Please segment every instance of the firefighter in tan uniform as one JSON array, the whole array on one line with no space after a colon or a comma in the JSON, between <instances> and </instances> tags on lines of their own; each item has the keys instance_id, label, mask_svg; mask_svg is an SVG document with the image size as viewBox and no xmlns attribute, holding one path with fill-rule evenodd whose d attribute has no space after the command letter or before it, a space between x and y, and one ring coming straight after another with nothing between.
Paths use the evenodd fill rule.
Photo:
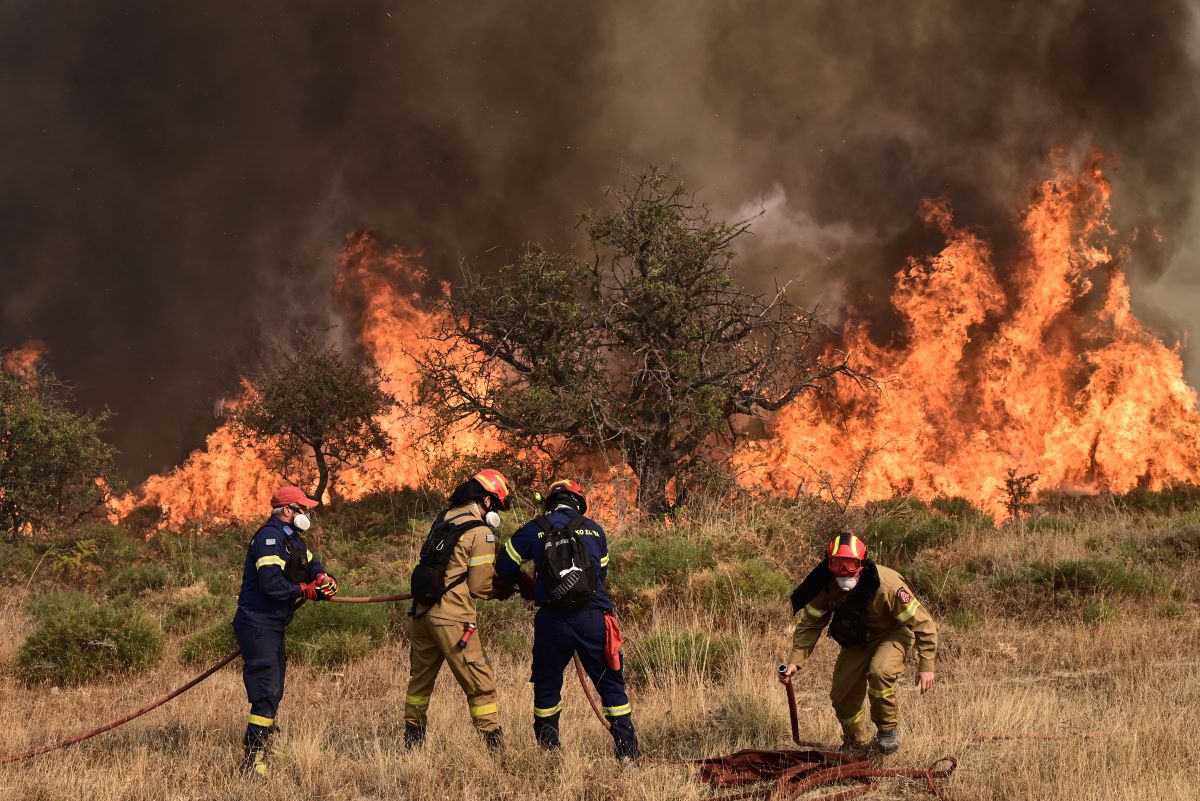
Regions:
<instances>
[{"instance_id":1,"label":"firefighter in tan uniform","mask_svg":"<svg viewBox=\"0 0 1200 801\"><path fill-rule=\"evenodd\" d=\"M829 636L843 647L835 663L830 698L842 728L845 748L860 750L870 746L869 730L864 719L863 694L869 698L870 716L877 729L876 743L881 753L890 754L899 749L897 687L909 649L915 647L918 660L916 683L923 695L934 683L937 642L937 626L897 572L866 559L866 544L852 533L840 532L828 543L827 558L811 572L792 594L793 613L801 613L794 632L793 649L779 680L787 682L813 650L823 629L829 625Z\"/></svg>"},{"instance_id":2,"label":"firefighter in tan uniform","mask_svg":"<svg viewBox=\"0 0 1200 801\"><path fill-rule=\"evenodd\" d=\"M428 709L437 676L444 661L466 695L473 724L492 749L498 748L501 740L494 673L476 629L477 618L473 600L492 597L495 554L494 527L499 525L498 511L509 507L509 491L506 479L497 470L485 469L458 487L450 499L450 507L437 518L422 549L421 559L412 576L413 605L410 632L410 676L405 703L405 743L409 748L424 742Z\"/></svg>"}]
</instances>

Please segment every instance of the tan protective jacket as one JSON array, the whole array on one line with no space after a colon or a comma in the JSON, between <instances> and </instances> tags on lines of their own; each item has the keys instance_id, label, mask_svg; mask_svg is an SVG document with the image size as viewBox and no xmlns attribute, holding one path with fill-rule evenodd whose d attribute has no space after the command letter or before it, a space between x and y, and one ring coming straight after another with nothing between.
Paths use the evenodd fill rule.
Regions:
<instances>
[{"instance_id":1,"label":"tan protective jacket","mask_svg":"<svg viewBox=\"0 0 1200 801\"><path fill-rule=\"evenodd\" d=\"M919 672L934 672L937 647L937 627L929 613L912 594L901 575L892 569L877 564L880 586L867 604L867 627L872 637L867 647L874 647L900 630L907 629L903 633L911 644L915 640ZM828 583L799 614L799 618L794 632L792 653L788 660L790 664L800 664L810 655L832 614L851 594L841 590L831 578Z\"/></svg>"},{"instance_id":2,"label":"tan protective jacket","mask_svg":"<svg viewBox=\"0 0 1200 801\"><path fill-rule=\"evenodd\" d=\"M449 521L466 515L478 520L479 524L465 531L460 538L446 567L445 582L448 587L465 573L467 578L452 588L427 613L429 619L460 623L473 623L478 620L472 599L489 599L493 592L492 579L494 571L495 553L495 534L483 521L475 505L471 504L449 509L443 517ZM415 610L419 615L426 608L418 605Z\"/></svg>"}]
</instances>

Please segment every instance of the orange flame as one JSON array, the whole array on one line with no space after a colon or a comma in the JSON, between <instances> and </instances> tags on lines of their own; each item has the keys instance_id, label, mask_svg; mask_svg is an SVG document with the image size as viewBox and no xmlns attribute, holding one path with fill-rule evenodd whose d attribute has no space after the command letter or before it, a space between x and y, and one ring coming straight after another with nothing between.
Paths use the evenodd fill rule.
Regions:
<instances>
[{"instance_id":1,"label":"orange flame","mask_svg":"<svg viewBox=\"0 0 1200 801\"><path fill-rule=\"evenodd\" d=\"M29 340L19 347L4 353L0 359L3 370L11 375L21 378L28 378L32 376L49 351L48 345L40 340Z\"/></svg>"},{"instance_id":2,"label":"orange flame","mask_svg":"<svg viewBox=\"0 0 1200 801\"><path fill-rule=\"evenodd\" d=\"M800 401L776 416L770 438L744 445L734 458L743 483L789 493L841 486L857 474L856 503L910 493L919 497L963 496L997 515L1004 511L1004 479L1007 469L1039 474L1039 489L1125 491L1138 485L1154 488L1200 478L1196 394L1184 379L1180 355L1147 332L1133 316L1125 277L1105 243L1112 233L1107 221L1110 188L1094 155L1079 175L1063 170L1042 185L1021 220L1025 252L1002 272L1011 288L1005 293L989 245L974 232L955 226L947 201L926 201L922 217L946 234L946 247L930 260L912 260L898 275L891 302L903 325L900 338L882 347L872 342L866 321L850 321L844 343L853 360L881 383L875 394L845 384L829 399Z\"/></svg>"}]
</instances>

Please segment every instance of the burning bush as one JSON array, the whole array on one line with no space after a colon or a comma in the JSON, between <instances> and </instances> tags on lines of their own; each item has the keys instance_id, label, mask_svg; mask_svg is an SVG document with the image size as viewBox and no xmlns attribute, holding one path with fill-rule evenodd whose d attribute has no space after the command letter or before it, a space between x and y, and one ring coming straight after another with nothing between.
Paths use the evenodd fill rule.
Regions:
<instances>
[{"instance_id":1,"label":"burning bush","mask_svg":"<svg viewBox=\"0 0 1200 801\"><path fill-rule=\"evenodd\" d=\"M135 605L127 604L98 606L74 596L63 596L40 609L45 616L20 648L16 668L18 675L28 683L82 684L109 676L156 665L162 659L163 635L157 624Z\"/></svg>"}]
</instances>

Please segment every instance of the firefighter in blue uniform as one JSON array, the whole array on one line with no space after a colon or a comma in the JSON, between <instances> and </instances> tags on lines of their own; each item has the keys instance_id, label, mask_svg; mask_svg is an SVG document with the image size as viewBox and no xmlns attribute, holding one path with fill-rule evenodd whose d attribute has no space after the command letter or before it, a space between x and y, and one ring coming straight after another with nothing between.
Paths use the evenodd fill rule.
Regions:
<instances>
[{"instance_id":1,"label":"firefighter in blue uniform","mask_svg":"<svg viewBox=\"0 0 1200 801\"><path fill-rule=\"evenodd\" d=\"M576 653L599 694L614 739L616 757L623 762L633 762L640 754L623 676L619 629L605 584L609 557L605 532L599 524L583 515L587 507L585 492L577 482L562 479L551 485L543 502L547 513L540 520L549 528L573 526L581 544L592 561L596 578L595 593L583 608L576 610L555 609L550 595L559 577L549 575L544 543L547 532L536 518L521 527L497 554L496 570L504 588L500 597L518 587L527 588L528 581L519 569L522 562L533 561L535 568L533 600L539 608L535 617L531 680L534 686L534 731L538 744L549 751L560 747L559 722L562 708L561 693L564 670Z\"/></svg>"},{"instance_id":2,"label":"firefighter in blue uniform","mask_svg":"<svg viewBox=\"0 0 1200 801\"><path fill-rule=\"evenodd\" d=\"M304 601L326 600L336 594L339 585L307 548L299 534L311 526L307 511L318 505L297 487L285 486L277 491L271 499L272 515L255 534L248 547L238 605L232 624L243 658L243 680L251 707L245 736L242 770L267 778L269 770L264 759L267 742L273 730L276 713L283 696L286 661L284 634L297 606Z\"/></svg>"}]
</instances>

